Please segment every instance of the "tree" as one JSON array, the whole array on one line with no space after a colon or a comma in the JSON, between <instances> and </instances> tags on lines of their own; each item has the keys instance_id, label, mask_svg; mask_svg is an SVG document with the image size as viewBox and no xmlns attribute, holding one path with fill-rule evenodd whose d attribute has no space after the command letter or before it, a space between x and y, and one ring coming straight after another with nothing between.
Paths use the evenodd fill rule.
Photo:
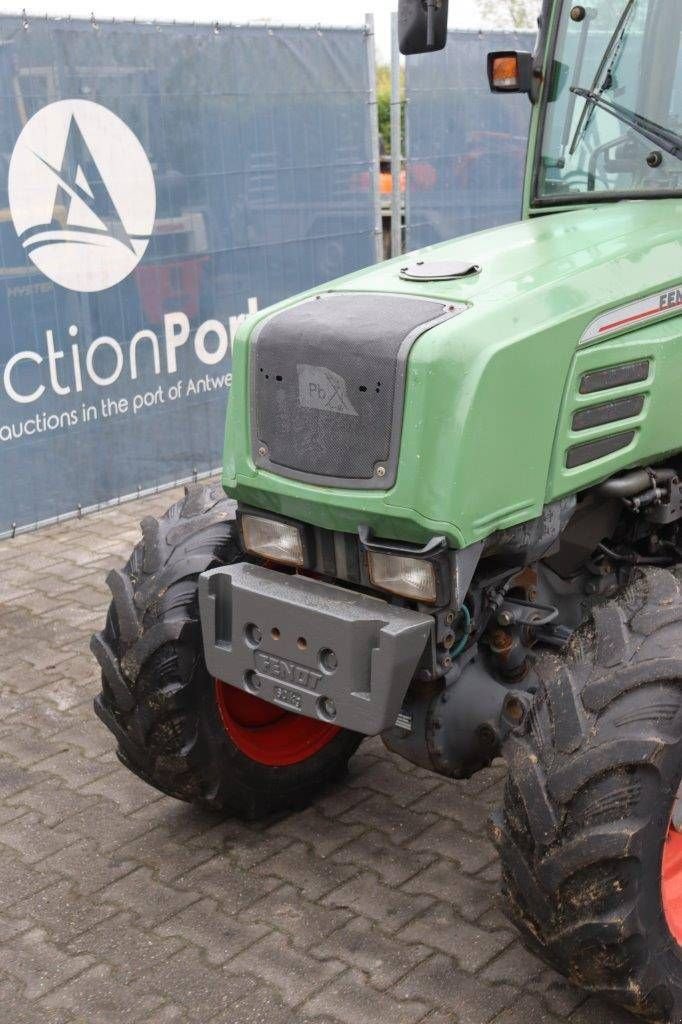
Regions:
<instances>
[{"instance_id":1,"label":"tree","mask_svg":"<svg viewBox=\"0 0 682 1024\"><path fill-rule=\"evenodd\" d=\"M539 10L539 0L476 0L487 27L503 29L532 29L536 27Z\"/></svg>"},{"instance_id":2,"label":"tree","mask_svg":"<svg viewBox=\"0 0 682 1024\"><path fill-rule=\"evenodd\" d=\"M391 75L390 65L377 65L377 94L379 133L384 147L384 151L390 153L391 148L390 133Z\"/></svg>"},{"instance_id":3,"label":"tree","mask_svg":"<svg viewBox=\"0 0 682 1024\"><path fill-rule=\"evenodd\" d=\"M391 151L390 120L391 114L391 69L389 64L378 64L376 70L376 79L378 114L379 132L383 153L388 155ZM405 80L404 73L404 68L400 68L400 96L404 99ZM402 111L401 132L404 140L404 107ZM401 151L404 151L404 143Z\"/></svg>"}]
</instances>

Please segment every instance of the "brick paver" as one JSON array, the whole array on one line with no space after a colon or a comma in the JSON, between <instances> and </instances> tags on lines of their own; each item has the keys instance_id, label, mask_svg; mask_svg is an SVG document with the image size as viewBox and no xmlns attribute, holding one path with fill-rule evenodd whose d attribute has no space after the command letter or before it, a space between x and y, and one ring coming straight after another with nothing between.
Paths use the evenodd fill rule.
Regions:
<instances>
[{"instance_id":1,"label":"brick paver","mask_svg":"<svg viewBox=\"0 0 682 1024\"><path fill-rule=\"evenodd\" d=\"M170 493L0 543L0 1020L13 1024L369 1024L620 1024L634 1020L584 996L525 952L495 906L497 865L486 835L486 816L500 798L504 768L497 766L466 783L439 779L392 757L376 739L362 744L344 784L330 790L311 808L285 819L249 825L216 817L161 796L119 766L113 740L92 714L92 699L99 688L95 663L87 651L90 633L101 626L108 600L104 574L127 559L143 516L159 513L180 495Z\"/></svg>"}]
</instances>

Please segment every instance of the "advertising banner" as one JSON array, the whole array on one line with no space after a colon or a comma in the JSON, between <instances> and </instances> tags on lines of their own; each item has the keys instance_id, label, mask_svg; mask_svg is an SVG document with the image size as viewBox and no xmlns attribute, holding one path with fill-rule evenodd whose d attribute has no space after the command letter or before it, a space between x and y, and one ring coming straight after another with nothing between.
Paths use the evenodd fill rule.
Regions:
<instances>
[{"instance_id":1,"label":"advertising banner","mask_svg":"<svg viewBox=\"0 0 682 1024\"><path fill-rule=\"evenodd\" d=\"M147 25L1 17L0 22L0 472L0 537L47 520L209 471L220 464L226 406L230 384L230 340L242 315L375 260L374 152L368 36L365 30Z\"/></svg>"},{"instance_id":2,"label":"advertising banner","mask_svg":"<svg viewBox=\"0 0 682 1024\"><path fill-rule=\"evenodd\" d=\"M494 50L534 50L535 34L525 32L455 31L448 33L448 44L444 51L407 58L406 70L407 120L407 166L406 231L408 250L518 219L521 213L523 176L530 116L528 96L491 94L487 79L487 53Z\"/></svg>"}]
</instances>

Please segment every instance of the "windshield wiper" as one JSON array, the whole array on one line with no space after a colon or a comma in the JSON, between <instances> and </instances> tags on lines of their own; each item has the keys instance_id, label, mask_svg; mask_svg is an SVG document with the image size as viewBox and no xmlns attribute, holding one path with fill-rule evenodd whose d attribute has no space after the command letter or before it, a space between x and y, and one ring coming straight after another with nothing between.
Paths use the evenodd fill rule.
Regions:
<instances>
[{"instance_id":1,"label":"windshield wiper","mask_svg":"<svg viewBox=\"0 0 682 1024\"><path fill-rule=\"evenodd\" d=\"M638 0L628 0L618 21L613 33L608 42L588 92L600 96L606 88L610 88L613 80L613 75L622 51L622 44L626 35L630 20ZM569 148L569 155L574 155L581 137L587 129L595 106L594 102L588 102L583 109ZM599 85L603 75L603 83ZM575 88L570 92L576 92Z\"/></svg>"},{"instance_id":2,"label":"windshield wiper","mask_svg":"<svg viewBox=\"0 0 682 1024\"><path fill-rule=\"evenodd\" d=\"M666 152L682 160L682 136L647 118L620 105L607 100L598 92L577 87L573 87L570 91L585 99L594 106L605 110L620 121L633 129L639 134Z\"/></svg>"}]
</instances>

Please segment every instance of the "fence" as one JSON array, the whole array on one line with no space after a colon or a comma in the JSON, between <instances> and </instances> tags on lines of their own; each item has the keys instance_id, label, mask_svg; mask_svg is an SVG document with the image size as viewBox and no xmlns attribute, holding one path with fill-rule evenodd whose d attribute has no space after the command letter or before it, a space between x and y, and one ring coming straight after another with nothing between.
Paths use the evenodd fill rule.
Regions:
<instances>
[{"instance_id":1,"label":"fence","mask_svg":"<svg viewBox=\"0 0 682 1024\"><path fill-rule=\"evenodd\" d=\"M1 17L0 22L0 160L0 536L46 520L209 471L219 463L230 374L229 343L239 315L376 260L380 231L373 39L370 30L140 25Z\"/></svg>"},{"instance_id":2,"label":"fence","mask_svg":"<svg viewBox=\"0 0 682 1024\"><path fill-rule=\"evenodd\" d=\"M530 113L527 96L490 94L486 71L486 55L491 50L533 50L535 36L531 33L453 31L448 34L448 46L441 52L406 58L406 233L408 250L520 218L523 174Z\"/></svg>"}]
</instances>

